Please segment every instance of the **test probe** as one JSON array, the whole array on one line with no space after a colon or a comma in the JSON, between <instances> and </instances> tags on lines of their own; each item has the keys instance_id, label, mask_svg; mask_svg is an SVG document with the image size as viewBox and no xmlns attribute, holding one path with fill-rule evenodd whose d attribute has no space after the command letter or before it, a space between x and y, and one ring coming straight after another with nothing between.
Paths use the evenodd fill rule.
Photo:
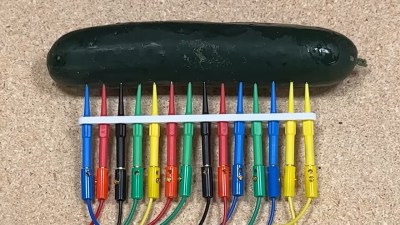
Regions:
<instances>
[{"instance_id":1,"label":"test probe","mask_svg":"<svg viewBox=\"0 0 400 225\"><path fill-rule=\"evenodd\" d=\"M85 202L87 206L91 219L95 225L99 224L93 212L91 202L94 197L94 176L92 166L92 124L83 124L81 130L82 128L82 158L81 181L81 197ZM83 117L90 117L90 104L89 89L88 85L85 85L84 96L84 110Z\"/></svg>"},{"instance_id":2,"label":"test probe","mask_svg":"<svg viewBox=\"0 0 400 225\"><path fill-rule=\"evenodd\" d=\"M209 209L212 197L213 197L213 175L211 159L211 122L201 122L200 125L201 129L202 145L202 153L203 165L201 169L202 181L202 195L206 202L206 206L202 217L199 223L199 225L203 224L207 216ZM208 104L207 87L205 82L203 82L203 105L202 114L209 114Z\"/></svg>"},{"instance_id":3,"label":"test probe","mask_svg":"<svg viewBox=\"0 0 400 225\"><path fill-rule=\"evenodd\" d=\"M144 193L144 172L142 160L143 124L139 123L134 123L136 124L132 124L132 128L133 148L132 154L131 185L131 198L133 199L133 203L128 217L124 223L124 225L129 225L132 220L138 204L143 197ZM141 116L141 84L139 84L137 88L136 100L135 107L135 111L134 116Z\"/></svg>"},{"instance_id":4,"label":"test probe","mask_svg":"<svg viewBox=\"0 0 400 225\"><path fill-rule=\"evenodd\" d=\"M126 165L125 158L126 152L125 154L126 124L115 124L116 150L116 158L115 181L115 199L118 204L118 216L117 225L121 225L122 221L123 207L123 203L126 199L127 191ZM124 103L123 97L124 93L123 89L123 85L124 84L120 83L119 91L118 106L118 116L124 116Z\"/></svg>"}]
</instances>

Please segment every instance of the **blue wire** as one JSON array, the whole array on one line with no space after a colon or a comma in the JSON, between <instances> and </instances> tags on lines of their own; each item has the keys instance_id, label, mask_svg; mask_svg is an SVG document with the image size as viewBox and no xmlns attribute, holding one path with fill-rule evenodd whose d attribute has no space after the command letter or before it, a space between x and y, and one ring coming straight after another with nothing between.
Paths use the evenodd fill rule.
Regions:
<instances>
[{"instance_id":1,"label":"blue wire","mask_svg":"<svg viewBox=\"0 0 400 225\"><path fill-rule=\"evenodd\" d=\"M88 200L86 202L89 213L92 221L93 221L94 225L99 225L99 223L96 218L93 212L92 205L91 206L91 202L92 201Z\"/></svg>"},{"instance_id":2,"label":"blue wire","mask_svg":"<svg viewBox=\"0 0 400 225\"><path fill-rule=\"evenodd\" d=\"M268 221L268 225L272 225L274 220L275 213L276 203L275 198L271 198L271 206L270 213Z\"/></svg>"},{"instance_id":3,"label":"blue wire","mask_svg":"<svg viewBox=\"0 0 400 225\"><path fill-rule=\"evenodd\" d=\"M227 218L227 220L228 222L231 217L236 207L237 203L239 197L238 196L234 196L233 200L228 213Z\"/></svg>"}]
</instances>

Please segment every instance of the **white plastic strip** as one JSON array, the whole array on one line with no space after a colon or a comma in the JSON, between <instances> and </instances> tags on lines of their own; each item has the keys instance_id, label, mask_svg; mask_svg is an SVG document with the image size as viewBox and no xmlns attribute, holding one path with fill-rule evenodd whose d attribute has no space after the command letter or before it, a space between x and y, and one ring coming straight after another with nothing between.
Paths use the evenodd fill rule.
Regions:
<instances>
[{"instance_id":1,"label":"white plastic strip","mask_svg":"<svg viewBox=\"0 0 400 225\"><path fill-rule=\"evenodd\" d=\"M138 123L142 124L157 123L169 123L173 122L177 123L194 122L217 122L222 121L227 122L244 121L242 122L261 121L286 121L290 120L297 121L312 120L316 120L316 113L275 113L267 114L259 113L257 114L211 114L189 115L158 115L150 116L152 115L130 116L100 116L84 117L80 117L79 124L131 124Z\"/></svg>"}]
</instances>

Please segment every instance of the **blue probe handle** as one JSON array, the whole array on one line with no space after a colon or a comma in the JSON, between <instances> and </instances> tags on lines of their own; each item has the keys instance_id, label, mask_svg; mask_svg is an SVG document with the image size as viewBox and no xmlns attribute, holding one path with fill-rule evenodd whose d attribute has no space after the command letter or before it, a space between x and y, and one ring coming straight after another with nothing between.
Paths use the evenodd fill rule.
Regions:
<instances>
[{"instance_id":1,"label":"blue probe handle","mask_svg":"<svg viewBox=\"0 0 400 225\"><path fill-rule=\"evenodd\" d=\"M245 127L245 123L243 122L235 122L234 125L235 144L234 163L232 169L232 195L235 196L243 196L244 194L244 179L245 175L244 162L244 154L243 149L244 151Z\"/></svg>"},{"instance_id":2,"label":"blue probe handle","mask_svg":"<svg viewBox=\"0 0 400 225\"><path fill-rule=\"evenodd\" d=\"M82 125L82 168L92 168L92 162L91 158L92 154L92 139L91 137L92 129L91 125Z\"/></svg>"},{"instance_id":3,"label":"blue probe handle","mask_svg":"<svg viewBox=\"0 0 400 225\"><path fill-rule=\"evenodd\" d=\"M94 177L92 167L91 155L92 153L92 140L91 136L92 132L92 126L90 125L82 125L82 158L81 181L81 195L83 200L92 200L94 197Z\"/></svg>"},{"instance_id":4,"label":"blue probe handle","mask_svg":"<svg viewBox=\"0 0 400 225\"><path fill-rule=\"evenodd\" d=\"M280 191L279 168L278 159L279 129L279 122L274 121L272 122L268 122L269 147L269 165L267 169L267 178L268 196L271 198L278 198L280 195Z\"/></svg>"},{"instance_id":5,"label":"blue probe handle","mask_svg":"<svg viewBox=\"0 0 400 225\"><path fill-rule=\"evenodd\" d=\"M274 122L268 122L268 127L269 147L269 165L278 165L278 157L279 133L279 122Z\"/></svg>"},{"instance_id":6,"label":"blue probe handle","mask_svg":"<svg viewBox=\"0 0 400 225\"><path fill-rule=\"evenodd\" d=\"M92 200L94 197L94 181L93 170L89 168L82 168L81 171L81 184L82 186L81 191L82 199L85 200Z\"/></svg>"},{"instance_id":7,"label":"blue probe handle","mask_svg":"<svg viewBox=\"0 0 400 225\"><path fill-rule=\"evenodd\" d=\"M243 196L244 194L244 184L245 172L243 164L234 164L232 168L232 195L235 196Z\"/></svg>"},{"instance_id":8,"label":"blue probe handle","mask_svg":"<svg viewBox=\"0 0 400 225\"><path fill-rule=\"evenodd\" d=\"M234 159L234 164L244 164L244 159L243 154L244 154L243 150L244 148L245 130L245 123L243 122L235 122L234 125L235 146Z\"/></svg>"}]
</instances>

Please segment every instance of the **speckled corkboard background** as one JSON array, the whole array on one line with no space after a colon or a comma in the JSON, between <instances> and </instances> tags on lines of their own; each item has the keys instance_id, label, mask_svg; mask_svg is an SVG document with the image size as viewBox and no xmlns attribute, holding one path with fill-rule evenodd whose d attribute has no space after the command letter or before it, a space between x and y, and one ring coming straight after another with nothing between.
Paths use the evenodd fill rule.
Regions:
<instances>
[{"instance_id":1,"label":"speckled corkboard background","mask_svg":"<svg viewBox=\"0 0 400 225\"><path fill-rule=\"evenodd\" d=\"M400 192L399 166L400 162L400 125L398 100L400 95L400 30L400 4L394 1L231 1L119 1L6 1L0 2L0 175L0 224L8 225L53 224L88 224L89 218L85 206L80 198L80 129L76 122L82 111L82 90L65 90L54 83L48 75L45 58L48 50L56 39L67 32L84 27L130 21L171 20L231 21L287 23L325 27L340 32L352 39L358 48L360 56L368 61L368 68L359 68L339 86L323 90L311 90L313 110L317 113L315 144L320 196L299 224L398 224L400 208L399 204ZM204 209L204 204L201 194L201 178L196 171L194 178L193 194L174 224L197 224ZM240 202L231 224L246 224L255 206L251 186L247 182L246 195ZM301 141L299 137L298 152L298 186L295 204L297 211L305 203L302 175L303 157ZM101 218L101 224L116 224L117 207L113 199L114 191L111 187L110 197ZM215 197L206 224L219 224L222 203ZM286 202L281 198L277 207L276 223L281 224L289 220ZM197 135L194 144L194 170L199 171L201 164L200 140ZM126 113L133 112L135 86L128 89ZM256 224L265 224L269 209L268 203L264 201ZM265 112L268 108L268 89L261 89L261 109ZM151 214L152 219L161 209L165 201L163 197L156 202ZM210 99L211 111L218 112L218 97L216 92ZM141 203L133 223L138 224L148 199ZM177 95L178 112L183 113L185 99L183 95ZM160 99L160 113L166 113L167 102L164 94ZM281 94L278 105L280 111L285 111L287 98ZM200 113L200 92L197 88L194 112ZM229 110L233 112L235 106L234 89L228 99ZM110 113L116 113L116 97L110 97L109 104ZM301 89L296 91L296 109L301 110ZM97 97L92 97L92 111L97 114L99 101ZM143 105L145 113L149 112L149 96L145 95ZM251 99L248 95L245 102L247 110L251 110ZM131 199L124 206L125 219L131 204ZM165 151L163 147L161 165L165 165ZM251 165L252 154L248 154L247 165ZM246 144L251 153L251 137ZM110 167L114 168L114 153ZM149 162L145 153L145 166ZM165 135L160 144L165 145ZM216 163L217 153L213 156ZM198 126L195 131L198 136ZM184 93L183 89L177 92Z\"/></svg>"}]
</instances>

